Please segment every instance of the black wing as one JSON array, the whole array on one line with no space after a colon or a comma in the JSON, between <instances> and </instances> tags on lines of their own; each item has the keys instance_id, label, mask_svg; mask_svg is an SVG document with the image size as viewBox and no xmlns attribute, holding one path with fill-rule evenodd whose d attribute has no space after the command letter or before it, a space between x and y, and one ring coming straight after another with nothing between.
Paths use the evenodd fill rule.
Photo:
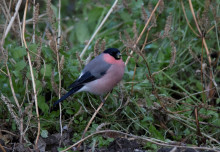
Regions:
<instances>
[{"instance_id":1,"label":"black wing","mask_svg":"<svg viewBox=\"0 0 220 152\"><path fill-rule=\"evenodd\" d=\"M94 76L88 71L79 78L68 87L69 88L71 88L70 91L63 96L58 100L55 102L53 106L57 105L58 103L64 100L68 97L76 92L81 89L84 85L84 83L87 83L91 81L96 80L96 77Z\"/></svg>"},{"instance_id":2,"label":"black wing","mask_svg":"<svg viewBox=\"0 0 220 152\"><path fill-rule=\"evenodd\" d=\"M85 73L79 78L68 87L69 88L74 88L82 85L83 87L83 84L96 80L97 78L94 76L88 71Z\"/></svg>"}]
</instances>

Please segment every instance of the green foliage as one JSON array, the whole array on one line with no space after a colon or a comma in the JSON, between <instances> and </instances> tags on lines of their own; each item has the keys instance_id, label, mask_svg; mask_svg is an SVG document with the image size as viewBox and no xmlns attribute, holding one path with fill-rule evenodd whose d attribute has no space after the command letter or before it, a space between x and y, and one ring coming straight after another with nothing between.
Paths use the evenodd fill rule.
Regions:
<instances>
[{"instance_id":1,"label":"green foliage","mask_svg":"<svg viewBox=\"0 0 220 152\"><path fill-rule=\"evenodd\" d=\"M76 25L75 24L77 30L75 31L76 33L76 37L78 41L82 44L85 40L89 39L89 34L87 22L83 21L78 22Z\"/></svg>"},{"instance_id":2,"label":"green foliage","mask_svg":"<svg viewBox=\"0 0 220 152\"><path fill-rule=\"evenodd\" d=\"M43 138L47 138L48 136L48 131L46 130L42 130L41 133L41 137Z\"/></svg>"},{"instance_id":3,"label":"green foliage","mask_svg":"<svg viewBox=\"0 0 220 152\"><path fill-rule=\"evenodd\" d=\"M99 146L101 147L105 147L109 145L110 143L114 141L114 138L110 138L104 139L104 138L100 136L100 137L97 138L97 139L99 142Z\"/></svg>"},{"instance_id":4,"label":"green foliage","mask_svg":"<svg viewBox=\"0 0 220 152\"><path fill-rule=\"evenodd\" d=\"M26 55L26 51L24 47L20 47L19 45L18 47L14 46L16 47L12 49L11 47L9 51L11 54L12 52L12 57L16 59L20 58Z\"/></svg>"}]
</instances>

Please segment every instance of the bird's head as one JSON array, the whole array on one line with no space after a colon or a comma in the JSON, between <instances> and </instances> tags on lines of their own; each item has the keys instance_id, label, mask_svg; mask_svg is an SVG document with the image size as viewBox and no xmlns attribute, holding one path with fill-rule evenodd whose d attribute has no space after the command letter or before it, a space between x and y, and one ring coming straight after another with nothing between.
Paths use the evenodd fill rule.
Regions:
<instances>
[{"instance_id":1,"label":"bird's head","mask_svg":"<svg viewBox=\"0 0 220 152\"><path fill-rule=\"evenodd\" d=\"M121 58L121 54L119 50L115 48L110 48L106 49L103 53L109 54L110 55L116 59L116 60L120 60Z\"/></svg>"}]
</instances>

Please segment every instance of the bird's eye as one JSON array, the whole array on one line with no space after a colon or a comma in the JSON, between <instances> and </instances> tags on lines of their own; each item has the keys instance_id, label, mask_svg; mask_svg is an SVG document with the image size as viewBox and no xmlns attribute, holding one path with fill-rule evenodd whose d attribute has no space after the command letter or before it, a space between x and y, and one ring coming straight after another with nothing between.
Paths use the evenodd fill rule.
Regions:
<instances>
[{"instance_id":1,"label":"bird's eye","mask_svg":"<svg viewBox=\"0 0 220 152\"><path fill-rule=\"evenodd\" d=\"M121 55L119 51L116 55L116 59L121 59Z\"/></svg>"}]
</instances>

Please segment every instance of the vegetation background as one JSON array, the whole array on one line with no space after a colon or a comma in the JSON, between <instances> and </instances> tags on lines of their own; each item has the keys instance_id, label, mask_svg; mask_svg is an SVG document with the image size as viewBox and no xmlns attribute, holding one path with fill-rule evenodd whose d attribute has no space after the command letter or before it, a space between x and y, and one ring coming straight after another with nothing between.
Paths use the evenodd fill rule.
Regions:
<instances>
[{"instance_id":1,"label":"vegetation background","mask_svg":"<svg viewBox=\"0 0 220 152\"><path fill-rule=\"evenodd\" d=\"M53 103L66 92L69 85L75 80L86 63L106 48L113 47L121 49L123 60L127 62L123 81L111 92L102 108L95 117L85 136L91 135L89 139L83 140L88 149L97 149L108 146L115 139L120 137L137 139L140 149L151 151L156 151L162 147L183 146L206 150L220 150L220 87L220 66L219 62L220 52L220 43L219 39L220 33L220 0L175 1L153 0L118 0L112 1L84 0L79 1L73 0L56 1L44 0L33 0L28 2L24 0L0 0L0 7L0 87L0 151L13 150L21 151L21 149L30 151L31 149L52 150L53 145L60 146L59 150L63 150L80 140L89 120L101 102L98 97L85 93L79 93L69 98L57 107L53 109ZM50 145L47 140L53 137L55 142Z\"/></svg>"}]
</instances>

